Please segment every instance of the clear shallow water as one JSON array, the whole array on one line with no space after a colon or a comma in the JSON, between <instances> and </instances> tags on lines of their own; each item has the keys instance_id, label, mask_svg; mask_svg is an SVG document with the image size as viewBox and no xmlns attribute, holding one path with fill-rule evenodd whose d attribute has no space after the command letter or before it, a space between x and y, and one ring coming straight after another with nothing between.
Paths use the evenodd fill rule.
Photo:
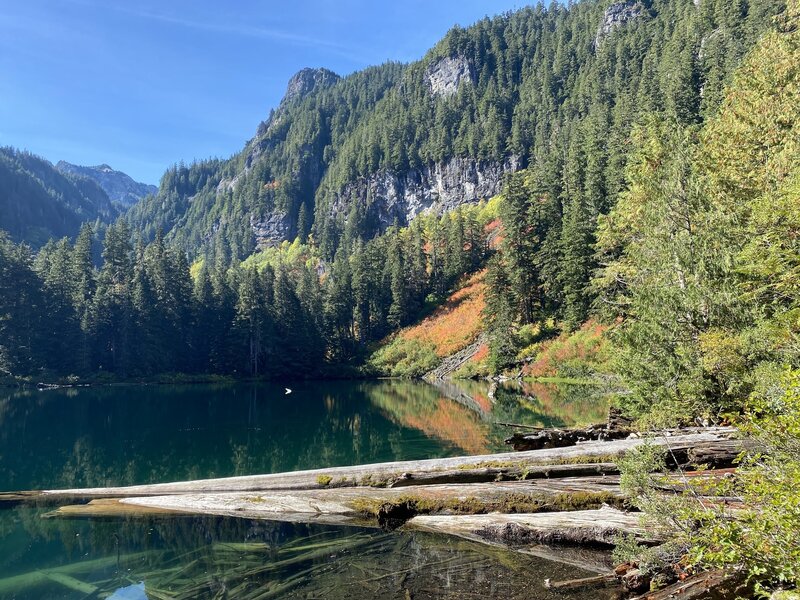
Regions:
<instances>
[{"instance_id":1,"label":"clear shallow water","mask_svg":"<svg viewBox=\"0 0 800 600\"><path fill-rule=\"evenodd\" d=\"M416 459L503 450L509 430L495 422L572 425L603 420L605 409L596 388L584 386L533 386L490 390L487 384L471 382L439 388L418 382L383 381L379 382L303 382L290 385L294 393L285 396L284 386L265 384L166 386L128 386L21 392L0 389L0 491L66 487L118 485L273 472L400 459ZM437 536L392 534L349 528L329 528L221 518L117 519L82 520L42 519L45 508L0 509L0 598L137 598L372 598L567 597L547 594L540 584L545 577L565 579L585 575L573 567Z\"/></svg>"}]
</instances>

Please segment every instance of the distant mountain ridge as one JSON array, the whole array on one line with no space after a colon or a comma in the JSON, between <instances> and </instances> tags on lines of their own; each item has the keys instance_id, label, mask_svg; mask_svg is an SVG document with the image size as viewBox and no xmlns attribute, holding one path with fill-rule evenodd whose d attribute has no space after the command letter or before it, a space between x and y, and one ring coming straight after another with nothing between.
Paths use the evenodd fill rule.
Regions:
<instances>
[{"instance_id":1,"label":"distant mountain ridge","mask_svg":"<svg viewBox=\"0 0 800 600\"><path fill-rule=\"evenodd\" d=\"M138 182L125 173L115 170L106 164L94 166L80 166L61 160L56 164L56 168L63 173L68 173L85 177L96 181L112 201L117 202L127 208L131 206L146 196L157 193L158 188L153 185Z\"/></svg>"},{"instance_id":2,"label":"distant mountain ridge","mask_svg":"<svg viewBox=\"0 0 800 600\"><path fill-rule=\"evenodd\" d=\"M42 246L51 238L75 237L83 222L110 223L122 214L119 205L113 202L108 195L95 180L76 174L60 171L48 161L31 153L10 147L0 147L0 230L6 230L14 241L27 243L35 248Z\"/></svg>"}]
</instances>

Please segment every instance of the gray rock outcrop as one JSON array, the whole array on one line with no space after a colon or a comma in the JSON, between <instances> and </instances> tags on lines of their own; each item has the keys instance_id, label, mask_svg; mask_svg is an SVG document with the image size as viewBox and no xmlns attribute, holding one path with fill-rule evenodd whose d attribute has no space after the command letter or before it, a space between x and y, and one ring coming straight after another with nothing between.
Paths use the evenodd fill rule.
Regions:
<instances>
[{"instance_id":1,"label":"gray rock outcrop","mask_svg":"<svg viewBox=\"0 0 800 600\"><path fill-rule=\"evenodd\" d=\"M599 47L604 39L617 28L627 23L640 17L645 10L643 5L637 0L625 0L611 4L606 10L601 23L598 29L595 40L595 48Z\"/></svg>"},{"instance_id":2,"label":"gray rock outcrop","mask_svg":"<svg viewBox=\"0 0 800 600\"><path fill-rule=\"evenodd\" d=\"M419 214L428 211L442 212L494 196L500 191L504 175L519 170L522 166L519 156L511 156L501 161L482 161L471 158L453 158L445 162L428 165L399 174L385 170L345 185L336 195L331 211L335 215L340 214L346 217L349 208L355 201L365 201L372 217L384 228L392 225L397 218L401 223L407 223Z\"/></svg>"},{"instance_id":3,"label":"gray rock outcrop","mask_svg":"<svg viewBox=\"0 0 800 600\"><path fill-rule=\"evenodd\" d=\"M425 72L425 78L432 93L436 96L448 97L457 93L458 89L462 82L474 83L474 76L472 67L469 61L465 57L456 56L442 58L429 65Z\"/></svg>"},{"instance_id":4,"label":"gray rock outcrop","mask_svg":"<svg viewBox=\"0 0 800 600\"><path fill-rule=\"evenodd\" d=\"M321 68L304 68L290 78L282 103L287 103L307 95L316 89L322 87L326 87L336 82L340 79L339 75L327 69Z\"/></svg>"},{"instance_id":5,"label":"gray rock outcrop","mask_svg":"<svg viewBox=\"0 0 800 600\"><path fill-rule=\"evenodd\" d=\"M278 245L285 240L289 240L292 233L292 222L287 214L279 211L269 213L263 217L250 216L250 225L258 248L272 247Z\"/></svg>"}]
</instances>

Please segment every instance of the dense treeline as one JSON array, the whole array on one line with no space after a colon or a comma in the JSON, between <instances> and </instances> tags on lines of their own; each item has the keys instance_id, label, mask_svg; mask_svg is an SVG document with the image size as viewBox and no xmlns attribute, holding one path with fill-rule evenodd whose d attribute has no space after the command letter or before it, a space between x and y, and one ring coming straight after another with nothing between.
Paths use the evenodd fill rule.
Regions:
<instances>
[{"instance_id":1,"label":"dense treeline","mask_svg":"<svg viewBox=\"0 0 800 600\"><path fill-rule=\"evenodd\" d=\"M560 103L552 104L554 117L536 117L529 130L536 133L525 142L532 148L528 168L513 178L505 190L502 218L507 230L502 255L493 261L489 276L493 365L498 369L516 360L517 349L509 332L519 325L554 318L571 331L586 320L598 298L598 290L590 281L607 257L596 253L598 223L614 206L627 185L626 163L643 141L630 132L656 114L682 128L697 127L716 114L725 85L743 53L781 9L781 3L761 2L741 3L702 1L697 8L690 3L653 3L647 6L649 17L623 35L615 34L590 52L593 43L579 26L570 39L584 40L568 51L581 67ZM525 115L539 116L541 111L535 105L522 103ZM554 47L566 52L563 41ZM674 15L671 20L657 18L669 14ZM558 64L558 52L550 57Z\"/></svg>"},{"instance_id":2,"label":"dense treeline","mask_svg":"<svg viewBox=\"0 0 800 600\"><path fill-rule=\"evenodd\" d=\"M102 249L102 267L94 267L93 230L86 224L73 245L67 238L46 244L35 256L30 248L0 236L0 374L60 376L106 373L123 378L173 372L254 376L308 376L326 374L326 365L347 364L360 356L367 344L408 323L428 304L436 304L463 274L473 270L485 259L486 243L480 206L439 217L433 215L415 220L410 228L391 227L386 233L365 243L355 238L328 265L319 260L316 249L300 241L255 256L231 269L224 263L198 263L193 277L184 252L166 244L160 232L151 243L131 243L132 233L124 220L107 228Z\"/></svg>"},{"instance_id":3,"label":"dense treeline","mask_svg":"<svg viewBox=\"0 0 800 600\"><path fill-rule=\"evenodd\" d=\"M777 0L749 2L655 0L635 5L640 16L604 35L597 34L605 5L593 2L530 8L453 31L419 64L376 66L343 79L330 78L306 95L287 99L261 126L245 151L228 161L210 160L167 170L158 195L146 199L126 217L134 232L117 223L106 235L101 269L92 268L90 234L85 230L73 248L65 241L50 244L35 257L4 240L4 258L23 284L31 302L4 299L12 308L4 311L6 371L29 374L45 368L61 374L102 370L124 375L170 371L275 374L353 360L368 343L407 323L448 291L460 275L476 270L486 254L482 216L466 208L444 218L426 217L393 226L382 236L368 199L356 199L334 221L313 199L355 177L383 168L401 169L457 155L496 159L510 152L527 157L529 168L508 181L500 211L504 225L502 252L493 259L487 278L493 368L499 369L517 358L514 332L522 325L554 318L568 330L579 326L607 294L591 278L610 258L597 249L606 215L614 214L617 197L635 178L625 166L646 141L630 129L656 115L680 129L696 128L716 114L724 85L743 53L781 7ZM286 214L299 245L290 259L275 249L255 273L238 262L254 251L253 222L276 212ZM426 84L426 69L443 56L459 56L474 67L475 81L449 98L435 98ZM201 269L190 278L188 263L205 244ZM54 321L33 309L45 305L59 318Z\"/></svg>"},{"instance_id":4,"label":"dense treeline","mask_svg":"<svg viewBox=\"0 0 800 600\"><path fill-rule=\"evenodd\" d=\"M49 162L33 154L8 147L0 147L0 226L17 242L26 242L37 248L52 238L75 237L83 222L94 222L97 230L120 215L119 209L96 182L88 178L60 172Z\"/></svg>"},{"instance_id":5,"label":"dense treeline","mask_svg":"<svg viewBox=\"0 0 800 600\"><path fill-rule=\"evenodd\" d=\"M573 190L568 201L578 201L585 213L577 219L564 210L563 180L555 185L547 169L537 162L509 182L500 211L505 229L501 252L490 262L488 323L495 369L519 359L515 335L524 324L555 318L569 331L591 314L614 326L612 337L618 357L613 370L633 392L621 401L631 414L673 421L700 415L713 419L741 409L750 394L777 390L782 367L800 365L797 341L797 290L798 165L800 106L797 7L776 21L777 32L767 35L747 57L725 94L720 110L703 124L684 120L675 114L654 113L639 120L630 139L631 150L618 200L606 211L587 198L593 189ZM594 163L587 154L585 169Z\"/></svg>"},{"instance_id":6,"label":"dense treeline","mask_svg":"<svg viewBox=\"0 0 800 600\"><path fill-rule=\"evenodd\" d=\"M318 86L307 94L283 103L260 128L242 152L228 160L212 160L174 167L165 174L159 193L134 208L129 215L131 226L151 240L158 228L192 255L241 261L255 249L259 234L253 224L270 222L270 235L289 239L312 230L327 260L333 259L353 204L363 203L360 236L368 240L382 225L373 213L371 198L346 199L344 208L334 204L342 185L386 168L397 172L457 157L497 160L515 154L536 167L577 236L574 247L575 276L587 280L577 263L591 253L590 244L596 213L608 211L621 187L631 125L643 114L653 112L672 115L684 124L700 122L715 111L732 70L780 9L783 0L704 0L697 5L691 0L647 0L616 3L636 7L638 16L598 37L609 2L589 0L567 6L541 4L449 32L422 60L409 65L385 64ZM431 91L427 72L443 57L455 57L469 65L470 77L453 96L437 96ZM579 320L582 300L576 301L574 320Z\"/></svg>"},{"instance_id":7,"label":"dense treeline","mask_svg":"<svg viewBox=\"0 0 800 600\"><path fill-rule=\"evenodd\" d=\"M636 506L650 515L652 526L666 525L673 535L659 556L636 546L627 554L651 572L667 572L665 561L675 564L674 556L694 570L721 568L747 579L749 597L795 597L800 584L800 289L800 17L800 1L791 0L772 33L766 34L737 71L717 115L700 128L661 118L651 118L635 131L636 148L626 171L627 187L614 208L600 219L597 233L599 269L593 282L598 294L598 310L619 322L611 336L618 354L613 368L631 391L617 400L628 413L656 426L690 421L733 422L753 446L741 456L730 483L714 486L741 503L741 510L697 503L697 489L688 485L672 498L654 489L663 482L664 458L644 452L627 458L621 477Z\"/></svg>"}]
</instances>

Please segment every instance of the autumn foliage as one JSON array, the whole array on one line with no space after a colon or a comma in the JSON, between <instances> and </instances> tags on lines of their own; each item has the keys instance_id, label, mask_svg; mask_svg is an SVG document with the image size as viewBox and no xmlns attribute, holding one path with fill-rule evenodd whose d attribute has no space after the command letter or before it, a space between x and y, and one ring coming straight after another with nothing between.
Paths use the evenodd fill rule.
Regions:
<instances>
[{"instance_id":1,"label":"autumn foliage","mask_svg":"<svg viewBox=\"0 0 800 600\"><path fill-rule=\"evenodd\" d=\"M580 329L573 333L563 333L557 337L535 344L522 352L533 359L523 367L523 374L532 377L561 377L584 376L602 370L603 365L609 358L609 349L606 334L609 328L593 320L589 320Z\"/></svg>"},{"instance_id":2,"label":"autumn foliage","mask_svg":"<svg viewBox=\"0 0 800 600\"><path fill-rule=\"evenodd\" d=\"M418 324L400 331L399 337L404 340L416 340L433 345L437 356L443 358L459 351L474 341L482 330L481 314L485 306L485 289L484 278L485 272L481 271L466 281L463 287L455 292L439 307L433 313Z\"/></svg>"}]
</instances>

